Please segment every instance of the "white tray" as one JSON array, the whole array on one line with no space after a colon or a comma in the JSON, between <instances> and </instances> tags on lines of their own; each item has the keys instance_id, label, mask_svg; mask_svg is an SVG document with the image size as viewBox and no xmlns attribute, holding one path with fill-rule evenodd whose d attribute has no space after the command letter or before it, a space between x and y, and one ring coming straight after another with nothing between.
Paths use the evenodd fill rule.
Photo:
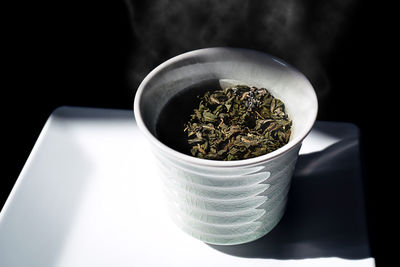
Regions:
<instances>
[{"instance_id":1,"label":"white tray","mask_svg":"<svg viewBox=\"0 0 400 267\"><path fill-rule=\"evenodd\" d=\"M211 246L190 237L175 226L166 215L152 156L146 142L137 128L131 111L84 108L63 107L56 110L46 123L0 215L0 266L14 267L19 266L41 267L52 266L68 267L135 266L230 266L375 266L375 261L370 255L364 209L363 190L357 128L351 124L318 121L310 134L304 141L289 195L288 208L282 220L274 230L257 241L237 246Z\"/></svg>"}]
</instances>

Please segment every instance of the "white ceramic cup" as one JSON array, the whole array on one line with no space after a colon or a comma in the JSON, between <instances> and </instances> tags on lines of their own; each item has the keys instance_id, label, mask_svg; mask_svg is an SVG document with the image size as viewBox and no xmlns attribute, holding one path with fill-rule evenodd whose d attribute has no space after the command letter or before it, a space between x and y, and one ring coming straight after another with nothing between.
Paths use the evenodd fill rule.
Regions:
<instances>
[{"instance_id":1,"label":"white ceramic cup","mask_svg":"<svg viewBox=\"0 0 400 267\"><path fill-rule=\"evenodd\" d=\"M138 88L134 103L134 112L137 124L151 144L162 175L163 186L172 218L179 227L192 236L210 244L227 245L246 243L261 237L270 231L279 221L284 213L291 179L302 141L310 131L315 121L317 113L317 98L313 87L304 75L283 61L267 54L245 49L220 47L196 50L179 55L161 64L147 75ZM185 89L208 80L218 80L224 86L238 82L246 85L267 88L273 96L283 101L290 119L293 123L291 137L288 144L268 154L253 158L233 161L222 161L202 159L178 152L159 141L156 134L156 123L162 109L173 96Z\"/></svg>"}]
</instances>

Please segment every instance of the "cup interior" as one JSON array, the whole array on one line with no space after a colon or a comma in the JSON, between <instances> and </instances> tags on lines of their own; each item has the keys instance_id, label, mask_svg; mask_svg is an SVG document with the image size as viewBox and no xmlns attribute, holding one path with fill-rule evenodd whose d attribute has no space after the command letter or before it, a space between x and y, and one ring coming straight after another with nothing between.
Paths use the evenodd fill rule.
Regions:
<instances>
[{"instance_id":1,"label":"cup interior","mask_svg":"<svg viewBox=\"0 0 400 267\"><path fill-rule=\"evenodd\" d=\"M281 60L267 54L245 49L233 48L207 48L186 53L175 57L165 62L152 71L143 81L139 87L135 99L135 116L138 122L157 140L157 124L163 109L169 101L176 96L201 84L215 84L221 87L238 84L267 88L273 96L281 100L285 105L288 114L293 123L291 137L286 149L300 142L311 129L317 114L317 99L314 89L306 77L293 67ZM188 99L188 105L192 104L194 109L195 103ZM173 120L178 118L170 118Z\"/></svg>"}]
</instances>

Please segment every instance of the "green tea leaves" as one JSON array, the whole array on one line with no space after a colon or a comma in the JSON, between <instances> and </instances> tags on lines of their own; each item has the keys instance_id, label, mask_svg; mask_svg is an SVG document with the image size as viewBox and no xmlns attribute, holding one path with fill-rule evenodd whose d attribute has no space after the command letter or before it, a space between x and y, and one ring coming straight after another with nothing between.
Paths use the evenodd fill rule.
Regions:
<instances>
[{"instance_id":1,"label":"green tea leaves","mask_svg":"<svg viewBox=\"0 0 400 267\"><path fill-rule=\"evenodd\" d=\"M187 134L187 142L191 147L190 151L192 155L201 158L219 160L236 160L250 158L266 154L275 150L288 143L290 136L292 123L285 111L285 107L282 101L272 96L266 88L259 88L242 85L238 85L220 90L209 91L200 98L200 102L198 108L194 109L189 121L185 125L184 130Z\"/></svg>"}]
</instances>

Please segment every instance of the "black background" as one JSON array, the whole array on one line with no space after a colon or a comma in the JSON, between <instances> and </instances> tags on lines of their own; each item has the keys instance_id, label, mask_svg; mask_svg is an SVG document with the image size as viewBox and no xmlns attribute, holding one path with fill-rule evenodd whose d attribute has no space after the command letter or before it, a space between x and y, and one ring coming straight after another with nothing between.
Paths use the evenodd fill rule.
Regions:
<instances>
[{"instance_id":1,"label":"black background","mask_svg":"<svg viewBox=\"0 0 400 267\"><path fill-rule=\"evenodd\" d=\"M124 109L132 109L135 90L140 82L150 70L167 59L183 52L205 47L222 46L246 47L270 53L283 59L295 66L309 78L316 90L319 100L318 120L343 121L356 124L361 129L361 145L365 171L365 186L368 209L368 221L373 255L379 267L388 262L391 255L385 239L395 234L391 224L395 219L395 195L390 188L395 188L395 173L391 173L395 157L396 130L397 119L393 110L398 86L390 81L396 74L397 65L394 52L394 37L399 33L395 25L396 16L392 14L393 7L370 1L304 1L219 1L155 1L116 1L87 3L83 2L55 1L49 3L33 1L19 1L4 7L2 42L2 109L3 157L0 201L1 207L7 198L47 118L55 108L65 105Z\"/></svg>"}]
</instances>

